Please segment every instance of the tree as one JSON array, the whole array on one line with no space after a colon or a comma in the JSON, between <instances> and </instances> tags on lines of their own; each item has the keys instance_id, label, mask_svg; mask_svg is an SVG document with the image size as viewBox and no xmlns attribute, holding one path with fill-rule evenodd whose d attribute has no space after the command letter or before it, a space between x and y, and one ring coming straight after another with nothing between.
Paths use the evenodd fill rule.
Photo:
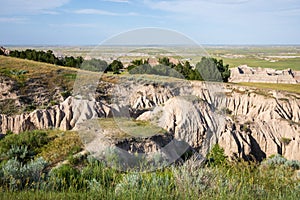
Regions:
<instances>
[{"instance_id":1,"label":"tree","mask_svg":"<svg viewBox=\"0 0 300 200\"><path fill-rule=\"evenodd\" d=\"M224 65L222 60L218 60L214 58L211 58L203 57L199 63L198 64L197 62L196 69L200 74L203 79L203 80L207 81L222 82L228 82L228 79L230 75L229 66L230 65Z\"/></svg>"},{"instance_id":2,"label":"tree","mask_svg":"<svg viewBox=\"0 0 300 200\"><path fill-rule=\"evenodd\" d=\"M108 65L106 61L100 59L96 59L92 58L94 59L84 61L81 66L81 69L88 70L88 71L103 72L108 68Z\"/></svg>"},{"instance_id":3,"label":"tree","mask_svg":"<svg viewBox=\"0 0 300 200\"><path fill-rule=\"evenodd\" d=\"M113 71L114 74L118 74L120 73L120 69L123 69L124 67L121 61L115 60L108 66L107 72L108 71Z\"/></svg>"},{"instance_id":4,"label":"tree","mask_svg":"<svg viewBox=\"0 0 300 200\"><path fill-rule=\"evenodd\" d=\"M129 71L130 74L154 74L154 71L152 67L148 64L143 64L145 65L141 65L134 68Z\"/></svg>"}]
</instances>

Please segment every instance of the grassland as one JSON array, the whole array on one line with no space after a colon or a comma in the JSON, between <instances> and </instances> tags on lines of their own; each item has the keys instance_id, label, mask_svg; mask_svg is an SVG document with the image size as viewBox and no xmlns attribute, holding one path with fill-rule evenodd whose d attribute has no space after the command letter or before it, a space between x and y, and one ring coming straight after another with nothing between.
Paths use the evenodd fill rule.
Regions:
<instances>
[{"instance_id":1,"label":"grassland","mask_svg":"<svg viewBox=\"0 0 300 200\"><path fill-rule=\"evenodd\" d=\"M118 118L114 117L116 118L99 119L98 122L100 125L100 127L104 129L112 135L109 136L114 137L122 138L129 137L149 137L156 134L163 134L167 132L163 129L157 126L151 124L150 122L124 118Z\"/></svg>"},{"instance_id":2,"label":"grassland","mask_svg":"<svg viewBox=\"0 0 300 200\"><path fill-rule=\"evenodd\" d=\"M247 65L251 67L257 67L279 69L285 69L290 68L296 70L300 70L300 46L220 46L218 47L207 47L207 51L212 57L216 57L220 59L223 59L224 63L229 64L231 68L236 67L240 65Z\"/></svg>"},{"instance_id":3,"label":"grassland","mask_svg":"<svg viewBox=\"0 0 300 200\"><path fill-rule=\"evenodd\" d=\"M287 69L289 68L295 70L300 71L300 58L280 58L276 59L276 62L271 62L260 57L256 57L248 56L250 57L238 58L229 58L219 57L219 59L223 59L224 63L229 64L231 68L236 67L242 65L247 65L251 67L255 67L270 68L281 70L283 69Z\"/></svg>"},{"instance_id":4,"label":"grassland","mask_svg":"<svg viewBox=\"0 0 300 200\"><path fill-rule=\"evenodd\" d=\"M246 82L248 83L237 83L233 85L236 85L247 86L262 89L272 90L283 91L287 92L300 94L300 84L285 84L267 83L252 83Z\"/></svg>"}]
</instances>

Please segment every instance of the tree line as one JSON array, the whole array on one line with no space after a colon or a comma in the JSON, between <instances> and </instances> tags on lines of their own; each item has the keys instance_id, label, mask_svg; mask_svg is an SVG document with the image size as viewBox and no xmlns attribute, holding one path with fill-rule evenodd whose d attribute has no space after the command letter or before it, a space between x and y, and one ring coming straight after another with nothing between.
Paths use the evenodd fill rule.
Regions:
<instances>
[{"instance_id":1,"label":"tree line","mask_svg":"<svg viewBox=\"0 0 300 200\"><path fill-rule=\"evenodd\" d=\"M52 64L63 66L78 68L80 68L91 71L99 72L99 71L103 72L107 73L106 72L110 71L116 74L120 73L120 70L124 68L123 64L120 61L116 60L109 64L106 61L99 59L84 60L81 56L77 57L69 56L71 57L65 56L67 57L58 57L54 55L53 51L50 50L46 51L40 51L29 49L24 50L26 51L21 51L15 50L10 52L9 56L18 58L31 60Z\"/></svg>"},{"instance_id":2,"label":"tree line","mask_svg":"<svg viewBox=\"0 0 300 200\"><path fill-rule=\"evenodd\" d=\"M84 60L81 56L77 57L76 58L72 56L68 57L68 56L61 58L56 57L53 52L54 51L49 50L45 52L46 51L40 51L29 49L24 50L26 51L17 51L19 50L10 51L10 52L9 56L19 58L37 61L39 62L43 62L62 66L73 67L79 68L83 62Z\"/></svg>"},{"instance_id":3,"label":"tree line","mask_svg":"<svg viewBox=\"0 0 300 200\"><path fill-rule=\"evenodd\" d=\"M189 80L196 80L222 82L227 82L230 75L229 64L224 65L223 60L218 60L214 58L203 57L200 62L199 61L194 68L187 60L183 63L173 64L175 63L170 62L169 58L164 57L159 59L159 64L153 67L148 64L147 60L138 60L132 61L128 68L129 74L153 74L165 76L169 76L179 78L183 78Z\"/></svg>"},{"instance_id":4,"label":"tree line","mask_svg":"<svg viewBox=\"0 0 300 200\"><path fill-rule=\"evenodd\" d=\"M141 59L133 60L127 68L127 71L131 74L154 74L163 76L167 76L186 79L189 80L200 80L220 82L227 82L230 75L229 65L223 63L223 60L218 60L214 58L203 57L200 62L193 66L187 60L183 63L179 62L178 64L171 63L169 58L163 57L158 60L159 64L155 66L151 66L147 60ZM77 57L69 56L59 58L54 55L53 51L50 50L46 51L40 51L28 49L24 51L15 50L10 52L9 56L42 62L63 66L79 68L86 70L97 72L112 72L115 74L119 74L121 70L124 70L124 66L122 62L118 60L113 60L109 65L106 61L99 59L84 60L81 56Z\"/></svg>"}]
</instances>

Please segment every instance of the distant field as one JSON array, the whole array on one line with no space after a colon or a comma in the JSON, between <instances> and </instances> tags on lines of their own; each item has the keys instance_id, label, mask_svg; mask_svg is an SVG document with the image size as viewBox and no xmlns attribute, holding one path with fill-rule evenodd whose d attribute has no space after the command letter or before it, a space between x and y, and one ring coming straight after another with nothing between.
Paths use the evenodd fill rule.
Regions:
<instances>
[{"instance_id":1,"label":"distant field","mask_svg":"<svg viewBox=\"0 0 300 200\"><path fill-rule=\"evenodd\" d=\"M240 65L247 65L251 67L257 67L279 69L285 69L290 68L296 70L300 70L300 46L266 46L232 47L224 47L207 47L207 51L212 57L216 57L220 59L223 59L224 63L229 64L231 68L236 67Z\"/></svg>"},{"instance_id":2,"label":"distant field","mask_svg":"<svg viewBox=\"0 0 300 200\"><path fill-rule=\"evenodd\" d=\"M200 61L202 56L208 56L215 57L219 59L223 59L224 63L229 64L231 68L246 64L251 67L256 67L280 69L285 69L290 68L296 70L300 70L300 46L226 46L218 46L188 47L153 47L149 48L133 47L120 47L98 46L67 46L65 47L59 46L26 47L12 47L8 49L16 49L23 50L29 48L40 50L46 50L50 49L60 55L73 56L94 57L108 59L114 58L115 59L120 58L123 60L134 59L149 57L153 56L153 49L159 50L163 54L167 56L174 54L173 57L191 60L191 63L195 64ZM148 54L142 54L139 56L129 54L133 53L145 53L145 49L149 50Z\"/></svg>"}]
</instances>

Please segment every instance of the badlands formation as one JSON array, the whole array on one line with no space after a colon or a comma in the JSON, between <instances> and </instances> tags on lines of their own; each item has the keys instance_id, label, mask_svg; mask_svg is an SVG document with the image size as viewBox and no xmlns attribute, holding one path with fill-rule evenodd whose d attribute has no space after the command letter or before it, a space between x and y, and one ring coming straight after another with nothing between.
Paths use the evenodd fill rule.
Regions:
<instances>
[{"instance_id":1,"label":"badlands formation","mask_svg":"<svg viewBox=\"0 0 300 200\"><path fill-rule=\"evenodd\" d=\"M300 83L300 72L289 69L283 70L278 70L267 68L253 68L249 67L246 65L241 65L241 66L231 69L231 76L229 80L231 82L250 82L271 83L278 83L291 84L295 84Z\"/></svg>"},{"instance_id":2,"label":"badlands formation","mask_svg":"<svg viewBox=\"0 0 300 200\"><path fill-rule=\"evenodd\" d=\"M101 81L92 95L88 97L81 94L79 89L59 104L43 109L37 109L31 112L10 115L0 114L0 133L14 132L19 133L27 130L57 128L63 130L94 130L89 124L90 119L102 119L111 118L116 120L122 118L148 121L166 131L165 135L155 135L142 137L138 139L130 138L115 138L105 135L105 128L101 126L94 131L102 139L98 145L111 146L118 146L129 152L142 152L146 153L158 151L171 140L184 141L193 151L206 154L216 142L225 150L226 155L232 159L241 158L248 160L261 160L275 154L280 154L289 159L300 160L300 95L286 92L259 89L228 84L200 82L196 81L191 82L174 79L163 81L156 77L138 76L131 77L118 77L119 81L111 82ZM14 84L13 80L6 80L2 79L0 93L1 98L7 97L14 98L16 102L20 101L17 93L11 93ZM88 92L89 85L83 85L81 89ZM87 148L94 141L86 141Z\"/></svg>"}]
</instances>

